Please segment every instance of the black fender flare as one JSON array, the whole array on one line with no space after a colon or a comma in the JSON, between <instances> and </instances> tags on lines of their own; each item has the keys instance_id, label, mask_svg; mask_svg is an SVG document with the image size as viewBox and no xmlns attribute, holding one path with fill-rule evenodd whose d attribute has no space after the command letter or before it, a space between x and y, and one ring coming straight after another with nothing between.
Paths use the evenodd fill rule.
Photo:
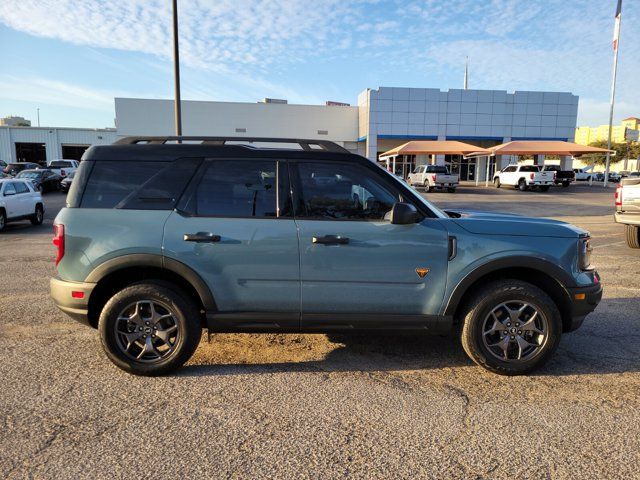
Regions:
<instances>
[{"instance_id":1,"label":"black fender flare","mask_svg":"<svg viewBox=\"0 0 640 480\"><path fill-rule=\"evenodd\" d=\"M190 267L180 261L157 254L127 254L108 260L92 270L85 280L86 283L97 283L103 278L110 274L122 269L134 267L153 267L167 270L182 277L193 286L201 300L203 305L207 311L214 311L217 309L213 294L206 283L199 274Z\"/></svg>"},{"instance_id":2,"label":"black fender flare","mask_svg":"<svg viewBox=\"0 0 640 480\"><path fill-rule=\"evenodd\" d=\"M563 288L565 294L570 298L569 293L567 289L577 286L573 277L566 271L557 265L548 260L537 257L523 256L510 256L493 260L481 265L470 272L458 283L449 297L447 304L444 311L444 315L454 315L460 303L471 285L484 276L499 270L506 270L510 268L526 269L535 270L552 278Z\"/></svg>"}]
</instances>

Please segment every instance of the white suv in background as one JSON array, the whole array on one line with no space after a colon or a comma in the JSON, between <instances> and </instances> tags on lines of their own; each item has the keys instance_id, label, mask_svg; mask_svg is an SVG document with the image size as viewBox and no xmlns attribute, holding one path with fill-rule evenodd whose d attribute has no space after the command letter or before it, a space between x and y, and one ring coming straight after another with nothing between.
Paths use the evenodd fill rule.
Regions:
<instances>
[{"instance_id":1,"label":"white suv in background","mask_svg":"<svg viewBox=\"0 0 640 480\"><path fill-rule=\"evenodd\" d=\"M29 219L33 225L39 225L43 222L44 214L44 204L40 193L36 191L30 181L19 179L0 179L0 233L5 227L8 222Z\"/></svg>"}]
</instances>

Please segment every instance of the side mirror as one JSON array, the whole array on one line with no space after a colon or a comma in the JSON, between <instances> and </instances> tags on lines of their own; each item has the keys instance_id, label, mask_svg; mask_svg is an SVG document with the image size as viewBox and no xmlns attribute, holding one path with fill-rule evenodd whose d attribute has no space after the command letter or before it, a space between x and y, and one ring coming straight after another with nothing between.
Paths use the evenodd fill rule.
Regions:
<instances>
[{"instance_id":1,"label":"side mirror","mask_svg":"<svg viewBox=\"0 0 640 480\"><path fill-rule=\"evenodd\" d=\"M393 205L391 212L390 219L390 223L393 224L404 225L418 223L419 215L416 209L413 205L408 203L398 202Z\"/></svg>"}]
</instances>

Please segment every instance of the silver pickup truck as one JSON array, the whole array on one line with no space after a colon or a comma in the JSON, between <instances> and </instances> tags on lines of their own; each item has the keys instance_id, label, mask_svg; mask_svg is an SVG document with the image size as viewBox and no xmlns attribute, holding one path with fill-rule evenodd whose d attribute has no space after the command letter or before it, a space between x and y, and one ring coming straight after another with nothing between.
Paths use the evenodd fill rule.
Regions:
<instances>
[{"instance_id":1,"label":"silver pickup truck","mask_svg":"<svg viewBox=\"0 0 640 480\"><path fill-rule=\"evenodd\" d=\"M615 207L616 205L615 220L618 223L625 224L625 233L627 244L632 248L640 248L640 178L624 178L617 187L615 195Z\"/></svg>"}]
</instances>

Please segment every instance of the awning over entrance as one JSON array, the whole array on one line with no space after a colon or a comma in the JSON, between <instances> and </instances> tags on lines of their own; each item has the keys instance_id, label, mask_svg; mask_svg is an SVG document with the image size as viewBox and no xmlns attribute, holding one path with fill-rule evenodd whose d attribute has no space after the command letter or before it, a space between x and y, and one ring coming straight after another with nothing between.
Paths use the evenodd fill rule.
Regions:
<instances>
[{"instance_id":1,"label":"awning over entrance","mask_svg":"<svg viewBox=\"0 0 640 480\"><path fill-rule=\"evenodd\" d=\"M466 143L457 141L411 141L394 148L380 155L381 160L391 157L402 155L467 155L471 153L482 155L490 155L491 151Z\"/></svg>"},{"instance_id":2,"label":"awning over entrance","mask_svg":"<svg viewBox=\"0 0 640 480\"><path fill-rule=\"evenodd\" d=\"M570 142L560 141L512 141L492 147L488 147L488 151L493 155L548 155L571 156L577 157L584 154L597 153L606 153L608 149L582 145ZM486 150L478 150L467 155L469 156L478 156L487 155ZM613 150L609 152L616 154Z\"/></svg>"}]
</instances>

